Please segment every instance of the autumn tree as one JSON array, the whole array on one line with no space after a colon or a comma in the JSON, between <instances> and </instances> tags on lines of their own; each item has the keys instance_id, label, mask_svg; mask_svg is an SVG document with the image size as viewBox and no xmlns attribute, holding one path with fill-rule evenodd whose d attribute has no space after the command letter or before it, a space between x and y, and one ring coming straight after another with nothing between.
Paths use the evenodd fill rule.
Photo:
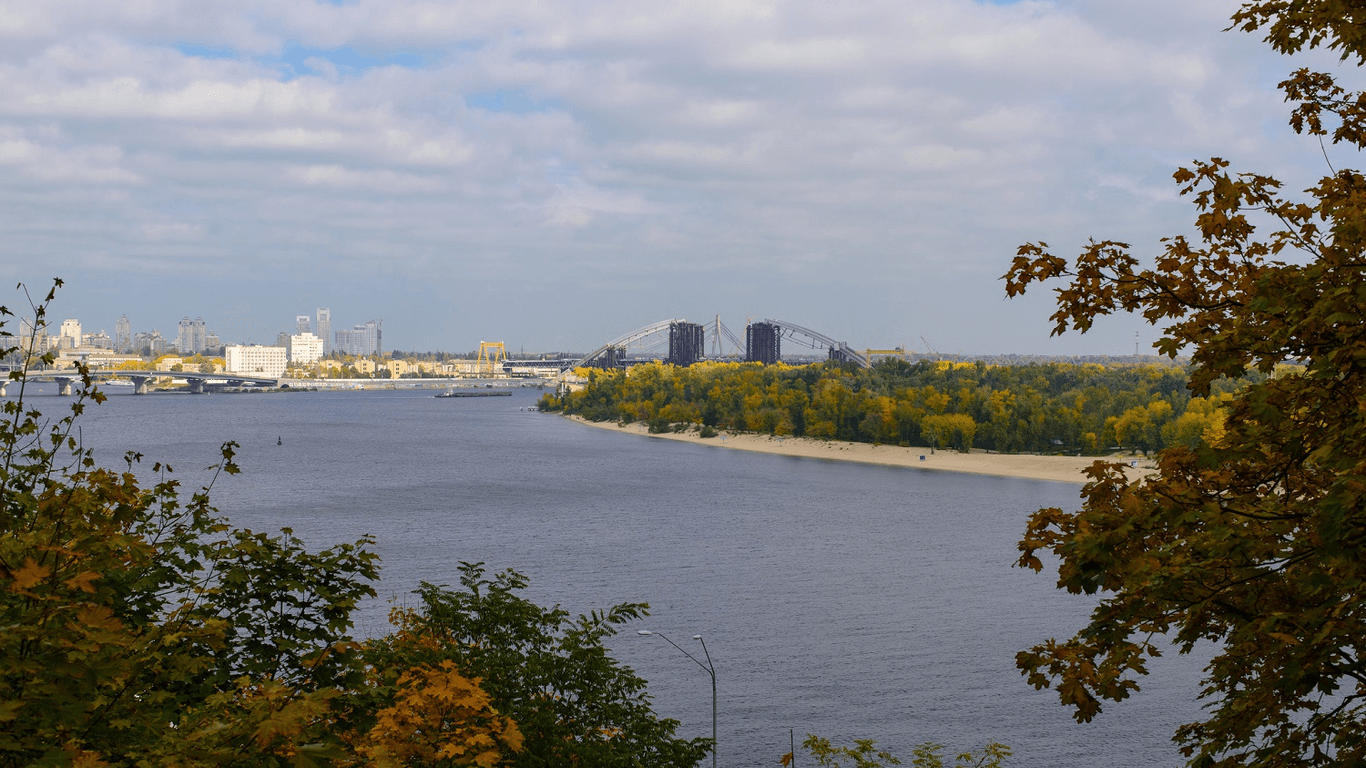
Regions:
<instances>
[{"instance_id":1,"label":"autumn tree","mask_svg":"<svg viewBox=\"0 0 1366 768\"><path fill-rule=\"evenodd\" d=\"M1121 241L1093 241L1070 263L1039 242L1022 246L1004 281L1011 297L1038 283L1059 279L1054 333L1088 330L1099 315L1134 311L1165 330L1158 349L1170 356L1188 350L1193 362L1190 390L1204 398L1225 379L1295 361L1303 367L1246 386L1220 405L1227 417L1209 440L1166 448L1152 477L1130 483L1115 465L1094 465L1079 512L1045 509L1032 516L1021 544L1020 564L1040 571L1045 551L1057 557L1059 588L1102 596L1087 625L1070 639L1049 641L1018 655L1018 665L1036 687L1053 686L1079 722L1095 718L1103 700L1120 701L1133 693L1165 636L1183 653L1208 640L1215 650L1199 687L1208 716L1179 728L1174 738L1193 766L1290 766L1357 765L1366 762L1366 391L1366 180L1359 170L1332 169L1299 199L1283 194L1276 179L1254 173L1233 173L1228 162L1217 158L1178 170L1173 178L1195 205L1199 239L1166 237L1148 267ZM1235 29L1264 32L1266 41L1282 54L1323 46L1359 66L1366 61L1366 5L1359 0L1262 0L1245 3L1232 18ZM1282 83L1296 132L1358 149L1366 147L1366 94L1345 90L1328 74L1299 70Z\"/></svg>"},{"instance_id":2,"label":"autumn tree","mask_svg":"<svg viewBox=\"0 0 1366 768\"><path fill-rule=\"evenodd\" d=\"M421 607L396 611L397 632L367 644L366 661L381 677L391 679L414 668L450 669L479 680L493 710L516 724L521 741L504 738L499 753L507 765L534 768L550 766L652 766L680 768L694 766L709 752L710 738L684 739L675 737L676 721L657 717L650 706L644 680L611 658L603 642L623 624L648 614L645 604L625 604L573 618L560 607L545 608L518 594L529 584L525 576L509 570L488 577L482 563L461 563L459 589L423 584L419 591ZM392 684L380 679L379 689Z\"/></svg>"},{"instance_id":3,"label":"autumn tree","mask_svg":"<svg viewBox=\"0 0 1366 768\"><path fill-rule=\"evenodd\" d=\"M504 764L504 754L517 754L522 748L522 735L514 722L496 710L476 679L470 679L461 674L452 661L445 660L436 665L421 664L400 673L393 702L376 713L374 723L357 749L358 753L379 768L397 768L401 766L432 766L438 768L465 766L491 768Z\"/></svg>"},{"instance_id":4,"label":"autumn tree","mask_svg":"<svg viewBox=\"0 0 1366 768\"><path fill-rule=\"evenodd\" d=\"M963 414L935 414L924 417L922 421L922 431L929 440L931 447L952 447L965 452L971 450L976 424L970 416Z\"/></svg>"}]
</instances>

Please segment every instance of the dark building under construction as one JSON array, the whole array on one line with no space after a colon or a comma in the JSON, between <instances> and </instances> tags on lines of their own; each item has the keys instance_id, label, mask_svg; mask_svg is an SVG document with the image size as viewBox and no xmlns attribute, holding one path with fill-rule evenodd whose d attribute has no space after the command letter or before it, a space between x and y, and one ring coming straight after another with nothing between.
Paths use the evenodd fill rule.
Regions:
<instances>
[{"instance_id":1,"label":"dark building under construction","mask_svg":"<svg viewBox=\"0 0 1366 768\"><path fill-rule=\"evenodd\" d=\"M777 324L762 323L752 323L746 327L746 362L758 362L768 365L777 363L781 358L781 329Z\"/></svg>"},{"instance_id":2,"label":"dark building under construction","mask_svg":"<svg viewBox=\"0 0 1366 768\"><path fill-rule=\"evenodd\" d=\"M694 364L703 358L705 350L705 334L704 327L699 324L684 322L676 322L669 325L669 353L667 362L674 365L687 366Z\"/></svg>"}]
</instances>

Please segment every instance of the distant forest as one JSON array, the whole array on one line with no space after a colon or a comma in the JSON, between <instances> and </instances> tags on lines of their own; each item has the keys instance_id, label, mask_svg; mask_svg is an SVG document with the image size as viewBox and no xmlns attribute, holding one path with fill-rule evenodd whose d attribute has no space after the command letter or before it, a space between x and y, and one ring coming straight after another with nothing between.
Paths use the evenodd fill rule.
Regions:
<instances>
[{"instance_id":1,"label":"distant forest","mask_svg":"<svg viewBox=\"0 0 1366 768\"><path fill-rule=\"evenodd\" d=\"M587 371L588 386L563 396L545 395L540 409L578 415L593 421L646 422L652 432L699 428L705 437L722 430L835 439L880 444L1021 452L1101 455L1117 449L1151 451L1174 445L1216 441L1224 428L1223 404L1231 393L1256 378L1217 381L1208 399L1190 396L1185 369L1172 365L1122 365L1074 364L990 365L980 362L907 362L891 358L865 370L848 364L826 363L798 366L733 363L701 364L684 368L661 364L640 365L625 371Z\"/></svg>"}]
</instances>

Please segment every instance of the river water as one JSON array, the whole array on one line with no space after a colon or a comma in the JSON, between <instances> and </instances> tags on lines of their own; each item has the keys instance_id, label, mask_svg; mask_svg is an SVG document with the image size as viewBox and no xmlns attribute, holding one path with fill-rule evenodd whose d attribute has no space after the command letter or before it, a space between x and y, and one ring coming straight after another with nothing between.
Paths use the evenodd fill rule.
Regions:
<instances>
[{"instance_id":1,"label":"river water","mask_svg":"<svg viewBox=\"0 0 1366 768\"><path fill-rule=\"evenodd\" d=\"M455 585L459 561L485 561L491 571L512 567L531 577L530 597L577 614L623 601L649 601L653 615L612 640L614 655L648 679L658 713L681 721L681 736L710 736L711 690L708 675L658 637L638 636L638 628L661 632L692 652L701 651L692 635L704 635L718 677L720 766L775 766L788 748L790 731L820 734L838 742L870 737L908 764L914 744L936 740L956 752L996 739L1016 750L1008 766L1176 766L1183 762L1169 739L1175 727L1200 715L1193 697L1202 661L1170 654L1158 661L1141 694L1106 709L1095 723L1076 725L1051 691L1034 692L1014 668L1014 653L1051 636L1066 637L1082 623L1092 601L1057 592L1051 576L1012 568L1016 543L1029 513L1042 506L1077 507L1077 485L754 454L604 431L531 410L539 393L529 389L499 398L437 399L422 391L132 396L116 391L80 419L80 437L107 464L129 450L169 463L190 490L206 482L222 441L237 440L242 475L221 479L212 494L217 508L237 526L270 531L288 525L313 548L372 534L383 563L379 595L356 615L358 634L382 634L389 600L403 601L420 581ZM30 402L49 415L60 412L65 399L41 393Z\"/></svg>"}]
</instances>

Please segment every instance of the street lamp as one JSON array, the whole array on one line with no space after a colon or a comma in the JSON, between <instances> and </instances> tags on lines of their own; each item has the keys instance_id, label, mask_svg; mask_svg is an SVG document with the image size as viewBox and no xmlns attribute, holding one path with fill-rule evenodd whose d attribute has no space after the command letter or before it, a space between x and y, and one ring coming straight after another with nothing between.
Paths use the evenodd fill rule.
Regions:
<instances>
[{"instance_id":1,"label":"street lamp","mask_svg":"<svg viewBox=\"0 0 1366 768\"><path fill-rule=\"evenodd\" d=\"M715 670L706 647L704 639L701 635L693 635L692 639L698 640L702 646L706 660L706 665L661 633L644 630L639 630L637 634L643 636L652 636L656 635L668 642L690 659L710 675L712 686L712 717L713 743L712 747L713 761L713 768L717 766L717 694Z\"/></svg>"}]
</instances>

